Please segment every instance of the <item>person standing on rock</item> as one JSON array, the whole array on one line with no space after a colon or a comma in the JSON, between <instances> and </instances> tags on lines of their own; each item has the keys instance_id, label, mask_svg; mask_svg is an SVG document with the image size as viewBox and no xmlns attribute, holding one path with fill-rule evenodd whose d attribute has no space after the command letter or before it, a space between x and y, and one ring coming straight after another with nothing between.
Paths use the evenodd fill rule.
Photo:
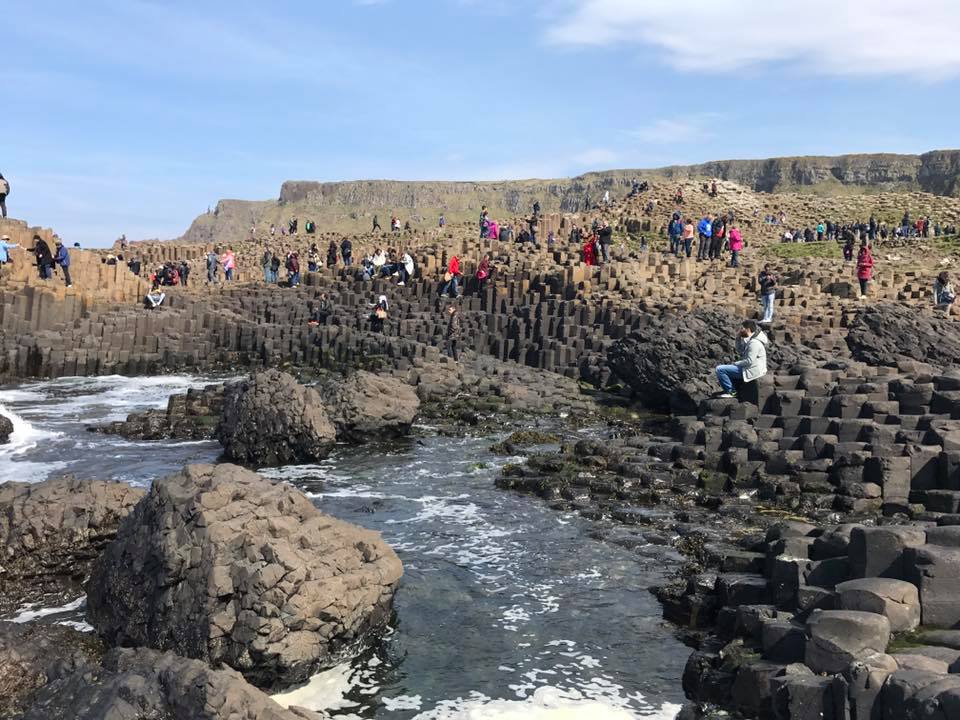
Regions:
<instances>
[{"instance_id":1,"label":"person standing on rock","mask_svg":"<svg viewBox=\"0 0 960 720\"><path fill-rule=\"evenodd\" d=\"M181 283L183 287L188 287L188 280L190 272L190 268L189 264L186 260L182 260L179 266L179 272Z\"/></svg>"},{"instance_id":2,"label":"person standing on rock","mask_svg":"<svg viewBox=\"0 0 960 720\"><path fill-rule=\"evenodd\" d=\"M58 237L55 242L55 249L54 262L61 267L64 275L65 285L67 288L72 287L72 282L69 269L70 263L70 257L67 249Z\"/></svg>"},{"instance_id":3,"label":"person standing on rock","mask_svg":"<svg viewBox=\"0 0 960 720\"><path fill-rule=\"evenodd\" d=\"M866 298L872 276L874 264L874 260L870 246L865 238L858 253L857 264L857 275L860 287L860 299L862 300Z\"/></svg>"},{"instance_id":4,"label":"person standing on rock","mask_svg":"<svg viewBox=\"0 0 960 720\"><path fill-rule=\"evenodd\" d=\"M742 324L736 342L736 348L740 359L731 365L720 365L715 368L715 372L722 389L721 398L735 398L737 394L735 382L752 382L766 375L767 369L766 347L769 341L766 335L753 320L745 320Z\"/></svg>"},{"instance_id":5,"label":"person standing on rock","mask_svg":"<svg viewBox=\"0 0 960 720\"><path fill-rule=\"evenodd\" d=\"M739 258L743 248L743 239L739 227L733 225L730 230L729 235L729 240L731 255L730 267L735 268L739 267Z\"/></svg>"},{"instance_id":6,"label":"person standing on rock","mask_svg":"<svg viewBox=\"0 0 960 720\"><path fill-rule=\"evenodd\" d=\"M934 283L934 302L935 306L943 308L948 317L951 313L952 307L956 299L956 294L950 280L948 271L943 271L937 277Z\"/></svg>"},{"instance_id":7,"label":"person standing on rock","mask_svg":"<svg viewBox=\"0 0 960 720\"><path fill-rule=\"evenodd\" d=\"M10 184L0 172L0 213L4 219L7 217L6 199L10 191Z\"/></svg>"},{"instance_id":8,"label":"person standing on rock","mask_svg":"<svg viewBox=\"0 0 960 720\"><path fill-rule=\"evenodd\" d=\"M697 229L699 237L698 252L697 261L707 260L712 236L712 216L708 213L699 221Z\"/></svg>"},{"instance_id":9,"label":"person standing on rock","mask_svg":"<svg viewBox=\"0 0 960 720\"><path fill-rule=\"evenodd\" d=\"M224 269L225 281L229 282L233 280L236 266L236 261L233 248L229 246L226 252L221 259L221 262Z\"/></svg>"},{"instance_id":10,"label":"person standing on rock","mask_svg":"<svg viewBox=\"0 0 960 720\"><path fill-rule=\"evenodd\" d=\"M288 257L286 263L286 267L289 287L294 288L298 286L300 282L300 266L297 252L291 252Z\"/></svg>"},{"instance_id":11,"label":"person standing on rock","mask_svg":"<svg viewBox=\"0 0 960 720\"><path fill-rule=\"evenodd\" d=\"M612 243L612 229L606 220L604 220L598 232L598 238L604 263L610 263L610 247Z\"/></svg>"},{"instance_id":12,"label":"person standing on rock","mask_svg":"<svg viewBox=\"0 0 960 720\"><path fill-rule=\"evenodd\" d=\"M217 267L219 263L219 251L215 248L209 251L206 257L206 264L208 283L215 283L217 280Z\"/></svg>"},{"instance_id":13,"label":"person standing on rock","mask_svg":"<svg viewBox=\"0 0 960 720\"><path fill-rule=\"evenodd\" d=\"M686 258L690 258L692 254L692 248L696 230L691 218L689 218L683 223L682 237L681 237L683 248Z\"/></svg>"},{"instance_id":14,"label":"person standing on rock","mask_svg":"<svg viewBox=\"0 0 960 720\"><path fill-rule=\"evenodd\" d=\"M7 235L3 235L0 239L0 269L10 262L9 250L20 247L18 246L20 245L10 242L10 237Z\"/></svg>"},{"instance_id":15,"label":"person standing on rock","mask_svg":"<svg viewBox=\"0 0 960 720\"><path fill-rule=\"evenodd\" d=\"M456 305L452 304L448 308L448 321L445 336L447 353L455 362L459 362L459 344L462 334L462 325L460 315Z\"/></svg>"},{"instance_id":16,"label":"person standing on rock","mask_svg":"<svg viewBox=\"0 0 960 720\"><path fill-rule=\"evenodd\" d=\"M440 296L447 295L456 299L459 295L459 277L461 273L460 268L460 262L457 256L453 255L448 264L448 268L443 279L439 294Z\"/></svg>"},{"instance_id":17,"label":"person standing on rock","mask_svg":"<svg viewBox=\"0 0 960 720\"><path fill-rule=\"evenodd\" d=\"M481 260L475 275L478 282L478 286L479 292L483 292L488 282L492 281L495 269L491 264L491 258L488 252Z\"/></svg>"},{"instance_id":18,"label":"person standing on rock","mask_svg":"<svg viewBox=\"0 0 960 720\"><path fill-rule=\"evenodd\" d=\"M721 216L714 221L711 226L712 235L711 233L709 252L709 259L712 260L720 259L723 244L726 232L726 216Z\"/></svg>"},{"instance_id":19,"label":"person standing on rock","mask_svg":"<svg viewBox=\"0 0 960 720\"><path fill-rule=\"evenodd\" d=\"M350 267L352 264L352 241L348 238L345 237L342 241L340 246L341 256L345 267Z\"/></svg>"},{"instance_id":20,"label":"person standing on rock","mask_svg":"<svg viewBox=\"0 0 960 720\"><path fill-rule=\"evenodd\" d=\"M444 214L439 215L439 228L443 229L444 228L446 223Z\"/></svg>"},{"instance_id":21,"label":"person standing on rock","mask_svg":"<svg viewBox=\"0 0 960 720\"><path fill-rule=\"evenodd\" d=\"M375 213L372 220L372 232L382 231L377 215Z\"/></svg>"},{"instance_id":22,"label":"person standing on rock","mask_svg":"<svg viewBox=\"0 0 960 720\"><path fill-rule=\"evenodd\" d=\"M35 245L31 249L36 259L38 271L40 279L45 280L52 278L54 260L48 244L40 236L35 234L33 240Z\"/></svg>"},{"instance_id":23,"label":"person standing on rock","mask_svg":"<svg viewBox=\"0 0 960 720\"><path fill-rule=\"evenodd\" d=\"M271 283L270 277L272 254L268 246L264 251L261 262L264 280L265 283Z\"/></svg>"},{"instance_id":24,"label":"person standing on rock","mask_svg":"<svg viewBox=\"0 0 960 720\"><path fill-rule=\"evenodd\" d=\"M770 267L767 263L763 268L758 277L758 281L763 309L763 315L760 322L764 324L768 324L772 322L774 315L774 308L778 278L776 274L771 271Z\"/></svg>"}]
</instances>

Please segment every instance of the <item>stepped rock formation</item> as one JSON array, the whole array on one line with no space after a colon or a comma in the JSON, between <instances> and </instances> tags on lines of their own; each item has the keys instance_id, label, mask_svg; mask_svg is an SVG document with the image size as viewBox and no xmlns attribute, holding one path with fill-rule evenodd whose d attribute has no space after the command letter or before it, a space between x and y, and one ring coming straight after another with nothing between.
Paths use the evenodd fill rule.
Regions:
<instances>
[{"instance_id":1,"label":"stepped rock formation","mask_svg":"<svg viewBox=\"0 0 960 720\"><path fill-rule=\"evenodd\" d=\"M0 486L0 545L4 553L0 563L0 611L12 609L43 594L71 592L75 595L87 576L92 562L115 536L119 525L146 492L123 483L79 480L71 478L60 478L38 483L3 482Z\"/></svg>"},{"instance_id":2,"label":"stepped rock formation","mask_svg":"<svg viewBox=\"0 0 960 720\"><path fill-rule=\"evenodd\" d=\"M374 533L324 515L299 491L284 484L274 484L241 467L225 464L187 466L181 473L157 480L120 529L116 539L96 563L88 587L88 619L110 645L145 646L237 669L253 684L266 688L301 683L320 668L334 663L340 650L359 642L385 622L403 568L395 553Z\"/></svg>"}]
</instances>

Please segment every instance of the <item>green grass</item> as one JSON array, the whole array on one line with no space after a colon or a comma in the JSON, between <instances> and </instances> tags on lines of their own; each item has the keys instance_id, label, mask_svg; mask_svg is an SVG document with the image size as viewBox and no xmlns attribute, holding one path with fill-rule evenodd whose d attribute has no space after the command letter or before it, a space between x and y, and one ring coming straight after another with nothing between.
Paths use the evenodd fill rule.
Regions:
<instances>
[{"instance_id":1,"label":"green grass","mask_svg":"<svg viewBox=\"0 0 960 720\"><path fill-rule=\"evenodd\" d=\"M808 258L842 259L842 245L832 241L801 243L778 243L768 245L764 251L780 259Z\"/></svg>"}]
</instances>

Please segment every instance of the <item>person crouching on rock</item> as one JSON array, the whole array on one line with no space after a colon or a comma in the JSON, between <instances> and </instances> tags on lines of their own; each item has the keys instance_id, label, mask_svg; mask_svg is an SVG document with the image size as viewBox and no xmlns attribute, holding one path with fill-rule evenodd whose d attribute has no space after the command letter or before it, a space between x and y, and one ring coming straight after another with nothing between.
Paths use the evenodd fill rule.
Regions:
<instances>
[{"instance_id":1,"label":"person crouching on rock","mask_svg":"<svg viewBox=\"0 0 960 720\"><path fill-rule=\"evenodd\" d=\"M158 281L154 280L151 291L145 295L144 304L147 309L155 309L161 305L165 298L165 294L159 290L159 286Z\"/></svg>"},{"instance_id":2,"label":"person crouching on rock","mask_svg":"<svg viewBox=\"0 0 960 720\"><path fill-rule=\"evenodd\" d=\"M462 325L460 315L456 306L452 304L448 307L448 321L445 335L446 345L446 352L455 362L459 362L459 343L462 333Z\"/></svg>"},{"instance_id":3,"label":"person crouching on rock","mask_svg":"<svg viewBox=\"0 0 960 720\"><path fill-rule=\"evenodd\" d=\"M716 366L715 372L722 389L721 398L735 398L737 393L734 383L739 381L745 383L755 381L767 373L766 348L769 341L765 333L760 329L754 320L745 320L742 324L736 342L736 349L741 358L733 364Z\"/></svg>"}]
</instances>

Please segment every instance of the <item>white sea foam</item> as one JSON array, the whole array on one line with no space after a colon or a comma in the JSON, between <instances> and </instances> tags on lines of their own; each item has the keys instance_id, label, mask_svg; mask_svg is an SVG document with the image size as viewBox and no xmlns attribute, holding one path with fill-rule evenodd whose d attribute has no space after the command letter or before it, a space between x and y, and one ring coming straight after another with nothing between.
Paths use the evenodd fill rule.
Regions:
<instances>
[{"instance_id":1,"label":"white sea foam","mask_svg":"<svg viewBox=\"0 0 960 720\"><path fill-rule=\"evenodd\" d=\"M86 597L84 596L62 606L56 607L41 608L34 604L27 605L19 609L17 614L8 621L18 623L27 623L43 617L78 610L85 604Z\"/></svg>"},{"instance_id":2,"label":"white sea foam","mask_svg":"<svg viewBox=\"0 0 960 720\"><path fill-rule=\"evenodd\" d=\"M42 463L28 461L21 459L24 454L35 448L41 443L50 441L60 436L60 433L41 429L36 427L24 418L0 404L0 414L8 419L13 424L13 430L7 442L0 447L0 484L7 481L38 482L47 478L51 472L66 467L67 463L63 461L46 462Z\"/></svg>"}]
</instances>

